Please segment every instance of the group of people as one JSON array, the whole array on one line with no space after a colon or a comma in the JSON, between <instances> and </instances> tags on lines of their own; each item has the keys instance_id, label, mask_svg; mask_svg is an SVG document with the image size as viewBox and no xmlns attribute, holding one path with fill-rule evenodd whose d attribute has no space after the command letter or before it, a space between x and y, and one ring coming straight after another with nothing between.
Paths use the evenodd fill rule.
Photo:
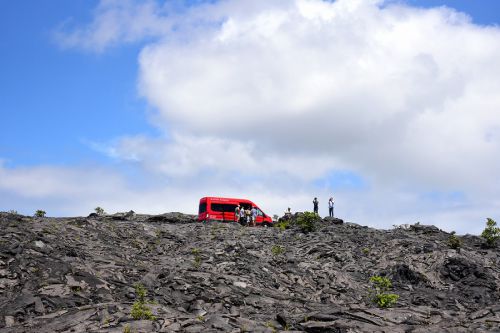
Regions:
<instances>
[{"instance_id":1,"label":"group of people","mask_svg":"<svg viewBox=\"0 0 500 333\"><path fill-rule=\"evenodd\" d=\"M334 217L334 202L333 197L330 197L328 203L329 211L329 215L330 217ZM319 204L317 197L316 196L313 200L313 205L314 213L317 214L318 214Z\"/></svg>"},{"instance_id":2,"label":"group of people","mask_svg":"<svg viewBox=\"0 0 500 333\"><path fill-rule=\"evenodd\" d=\"M246 208L242 206L237 205L235 209L235 222L238 222L243 225L254 226L256 225L256 221L258 214L258 210L254 207L247 206ZM330 217L334 217L334 200L331 196L328 201L329 215ZM319 212L319 202L316 196L312 201L313 205L313 209L314 213L319 215L318 210ZM285 218L292 218L291 208L288 208L284 215Z\"/></svg>"},{"instance_id":3,"label":"group of people","mask_svg":"<svg viewBox=\"0 0 500 333\"><path fill-rule=\"evenodd\" d=\"M243 225L254 226L255 226L258 213L257 209L254 207L251 208L249 207L246 208L239 205L235 208L235 222L238 222Z\"/></svg>"}]
</instances>

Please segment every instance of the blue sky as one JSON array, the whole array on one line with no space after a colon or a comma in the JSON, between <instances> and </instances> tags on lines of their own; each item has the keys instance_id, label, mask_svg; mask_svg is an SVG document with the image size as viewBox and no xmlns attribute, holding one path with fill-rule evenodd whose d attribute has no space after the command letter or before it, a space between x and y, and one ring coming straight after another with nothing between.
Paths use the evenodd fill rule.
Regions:
<instances>
[{"instance_id":1,"label":"blue sky","mask_svg":"<svg viewBox=\"0 0 500 333\"><path fill-rule=\"evenodd\" d=\"M364 2L343 0L336 4L319 1L199 1L195 2L54 0L50 1L5 1L0 10L1 79L0 113L3 124L0 139L0 210L14 209L27 215L42 207L51 215L84 215L100 204L111 212L132 209L150 214L176 210L196 212L197 198L204 195L250 196L271 214L279 214L289 206L296 210L308 210L314 195L325 203L330 195L337 197L338 211L346 220L381 227L420 221L463 232L478 232L486 217L499 218L500 194L491 178L499 161L490 155L499 147L498 101L492 91L498 82L488 68L498 64L500 3L493 0ZM460 12L469 16L471 21L449 18ZM382 22L402 28L398 30L385 29ZM480 180L467 176L473 172L481 174ZM476 162L461 164L466 155ZM391 65L380 74L381 63ZM314 19L319 30L310 31Z\"/></svg>"},{"instance_id":2,"label":"blue sky","mask_svg":"<svg viewBox=\"0 0 500 333\"><path fill-rule=\"evenodd\" d=\"M0 84L3 96L1 100L2 119L5 124L9 124L0 135L0 155L8 161L9 165L63 164L74 163L96 159L105 162L103 158L85 146L85 140L104 140L126 134L153 130L145 117L146 105L136 94L137 58L139 46L126 46L110 50L105 54L95 54L63 49L55 43L53 33L61 23L69 20L82 23L90 19L97 1L53 1L47 2L18 1L4 3L1 14L2 73Z\"/></svg>"},{"instance_id":3,"label":"blue sky","mask_svg":"<svg viewBox=\"0 0 500 333\"><path fill-rule=\"evenodd\" d=\"M473 1L467 0L451 0L447 1L437 0L410 0L406 3L416 6L426 8L441 6L447 6L453 8L470 16L475 23L486 25L498 25L500 20L499 13L500 5L498 1L492 0Z\"/></svg>"}]
</instances>

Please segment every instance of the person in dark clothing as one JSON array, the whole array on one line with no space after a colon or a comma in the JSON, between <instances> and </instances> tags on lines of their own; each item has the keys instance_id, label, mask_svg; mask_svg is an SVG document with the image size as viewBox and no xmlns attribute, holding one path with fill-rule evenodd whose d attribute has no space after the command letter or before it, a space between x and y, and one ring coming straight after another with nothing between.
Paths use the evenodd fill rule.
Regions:
<instances>
[{"instance_id":1,"label":"person in dark clothing","mask_svg":"<svg viewBox=\"0 0 500 333\"><path fill-rule=\"evenodd\" d=\"M313 203L314 213L318 214L318 210L319 202L316 196L313 201Z\"/></svg>"}]
</instances>

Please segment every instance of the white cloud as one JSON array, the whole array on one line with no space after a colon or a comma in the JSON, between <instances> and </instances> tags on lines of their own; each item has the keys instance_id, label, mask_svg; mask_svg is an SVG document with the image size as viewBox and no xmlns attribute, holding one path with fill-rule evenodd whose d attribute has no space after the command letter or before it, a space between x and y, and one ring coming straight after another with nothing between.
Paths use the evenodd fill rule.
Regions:
<instances>
[{"instance_id":1,"label":"white cloud","mask_svg":"<svg viewBox=\"0 0 500 333\"><path fill-rule=\"evenodd\" d=\"M71 25L72 21L69 20L60 26L55 33L56 40L64 47L79 47L90 51L103 52L107 47L123 43L128 43L137 42L149 37L156 37L162 34L169 32L172 27L173 22L167 18L167 14L164 9L158 5L156 1L152 0L139 1L133 0L101 0L95 10L93 22L85 27L72 29Z\"/></svg>"},{"instance_id":2,"label":"white cloud","mask_svg":"<svg viewBox=\"0 0 500 333\"><path fill-rule=\"evenodd\" d=\"M299 189L293 193L287 193L280 189L274 190L271 184L264 184L243 178L225 179L226 174L209 174L196 179L163 179L155 176L154 183L135 181L124 172L113 169L89 166L80 168L64 167L38 167L10 168L0 165L0 194L2 198L0 205L0 211L16 210L24 214L30 215L37 209L46 210L49 216L62 216L87 215L97 206L103 207L108 213L122 212L132 210L140 213L157 214L173 211L179 211L193 214L197 213L199 198L206 196L215 195L235 197L241 197L243 193L254 201L269 214L281 213L282 207L291 205L298 210L300 204L309 201L309 194Z\"/></svg>"},{"instance_id":3,"label":"white cloud","mask_svg":"<svg viewBox=\"0 0 500 333\"><path fill-rule=\"evenodd\" d=\"M500 28L474 25L466 15L447 8L419 9L387 1L366 0L224 1L177 10L153 1L144 2L103 0L97 8L94 21L88 26L60 36L62 44L100 51L111 45L157 37L143 48L139 58L140 68L139 91L158 111L154 119L157 126L169 134L169 138L129 137L99 148L115 158L131 161L154 175L162 175L175 190L189 197L192 190L198 195L214 186L217 195L254 195L278 212L290 205L299 209L307 209L311 197L336 193L346 218L363 223L384 226L418 220L467 231L467 221L481 221L485 216L499 213L500 128L500 66ZM364 179L370 185L362 190L332 186L318 187L317 181L338 170L348 170ZM426 199L425 193L439 193L439 201ZM449 193L461 193L460 201L449 197Z\"/></svg>"},{"instance_id":4,"label":"white cloud","mask_svg":"<svg viewBox=\"0 0 500 333\"><path fill-rule=\"evenodd\" d=\"M379 1L345 1L329 2L297 0L251 13L247 15L226 13L224 23L200 35L149 45L140 56L141 74L140 88L145 97L158 109L167 127L202 136L214 136L232 140L251 141L258 149L279 154L283 151L305 154L310 151L326 155L335 155L337 159L382 181L392 181L395 174L407 181L450 189L466 187L469 191L478 182L487 187L500 163L493 153L500 147L496 138L500 119L497 114L500 101L496 93L500 84L497 60L500 50L500 29L472 25L467 17L445 8L425 10L401 6L378 7ZM480 179L471 176L472 170L482 170Z\"/></svg>"},{"instance_id":5,"label":"white cloud","mask_svg":"<svg viewBox=\"0 0 500 333\"><path fill-rule=\"evenodd\" d=\"M106 153L113 158L136 162L153 173L163 174L172 177L197 177L208 170L213 173L231 173L251 175L264 178L278 174L281 178L288 177L304 181L311 181L326 174L335 163L334 157L309 155L306 159L303 155L296 156L292 154L274 153L270 151L261 151L250 141L241 141L221 138L216 136L202 136L178 134L174 133L171 139L156 139L140 136L123 138L117 142L107 145L99 145L97 149Z\"/></svg>"},{"instance_id":6,"label":"white cloud","mask_svg":"<svg viewBox=\"0 0 500 333\"><path fill-rule=\"evenodd\" d=\"M145 186L135 183L125 174L112 169L94 168L33 167L29 168L15 169L0 166L0 211L13 209L30 216L36 209L44 209L49 216L63 216L88 215L97 206L103 207L108 213L123 212L133 210L140 213L157 214L174 211L196 214L199 199L204 196L217 195L231 197L248 197L258 204L268 214L281 214L289 206L294 211L311 210L312 188L303 186L300 182L287 187L272 181L266 182L256 182L246 176L225 178L228 174L206 174L202 177L192 179L166 180L156 177L154 184ZM436 194L423 199L413 192L397 192L384 188L369 189L361 191L343 188L336 196L335 214L349 221L361 222L366 225L377 227L390 228L395 224L412 223L419 221L436 225L447 230L455 230L460 233L479 233L484 227L484 216L494 216L500 207L498 199L493 205L476 202L470 207L463 207L460 197L449 199L446 194ZM329 188L316 188L314 194L320 198L320 214L327 215L326 198L330 196ZM417 202L420 206L419 213L412 209Z\"/></svg>"}]
</instances>

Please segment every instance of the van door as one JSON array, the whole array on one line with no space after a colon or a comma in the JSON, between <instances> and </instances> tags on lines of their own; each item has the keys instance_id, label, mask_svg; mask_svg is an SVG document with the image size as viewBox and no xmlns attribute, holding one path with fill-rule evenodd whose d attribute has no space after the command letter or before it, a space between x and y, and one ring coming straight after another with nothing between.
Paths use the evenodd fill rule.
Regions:
<instances>
[{"instance_id":1,"label":"van door","mask_svg":"<svg viewBox=\"0 0 500 333\"><path fill-rule=\"evenodd\" d=\"M224 222L233 222L234 220L234 213L236 208L236 204L222 203L212 203L211 206L211 211L213 218Z\"/></svg>"},{"instance_id":2,"label":"van door","mask_svg":"<svg viewBox=\"0 0 500 333\"><path fill-rule=\"evenodd\" d=\"M262 223L264 219L263 217L264 213L262 212L260 208L256 207L255 207L257 211L256 224L260 224Z\"/></svg>"}]
</instances>

